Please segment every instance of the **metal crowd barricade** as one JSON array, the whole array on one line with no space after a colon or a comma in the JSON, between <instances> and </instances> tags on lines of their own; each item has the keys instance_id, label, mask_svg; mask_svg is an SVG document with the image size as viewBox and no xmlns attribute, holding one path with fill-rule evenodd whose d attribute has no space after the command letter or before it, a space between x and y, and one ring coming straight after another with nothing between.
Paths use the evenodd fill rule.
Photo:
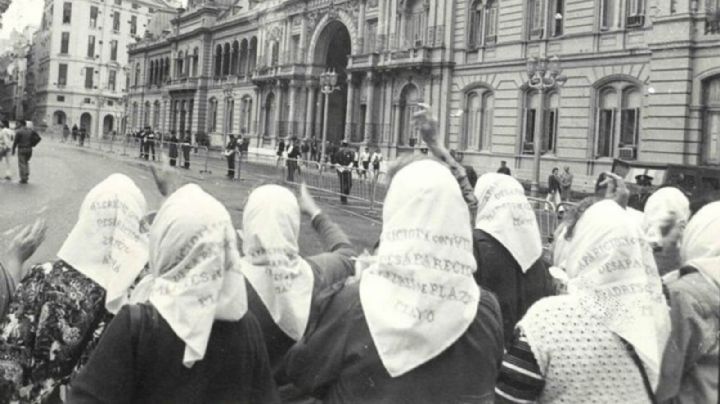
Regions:
<instances>
[{"instance_id":1,"label":"metal crowd barricade","mask_svg":"<svg viewBox=\"0 0 720 404\"><path fill-rule=\"evenodd\" d=\"M555 205L552 203L543 199L532 197L527 197L527 198L535 212L539 227L543 244L547 244L552 242L554 232L558 224L558 217Z\"/></svg>"}]
</instances>

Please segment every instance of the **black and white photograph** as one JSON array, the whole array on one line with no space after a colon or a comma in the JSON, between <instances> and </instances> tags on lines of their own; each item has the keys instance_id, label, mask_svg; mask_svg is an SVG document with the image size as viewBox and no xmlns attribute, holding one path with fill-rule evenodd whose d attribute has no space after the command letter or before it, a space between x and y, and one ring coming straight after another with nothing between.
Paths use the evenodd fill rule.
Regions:
<instances>
[{"instance_id":1,"label":"black and white photograph","mask_svg":"<svg viewBox=\"0 0 720 404\"><path fill-rule=\"evenodd\" d=\"M0 404L719 404L720 364L720 0L0 0Z\"/></svg>"}]
</instances>

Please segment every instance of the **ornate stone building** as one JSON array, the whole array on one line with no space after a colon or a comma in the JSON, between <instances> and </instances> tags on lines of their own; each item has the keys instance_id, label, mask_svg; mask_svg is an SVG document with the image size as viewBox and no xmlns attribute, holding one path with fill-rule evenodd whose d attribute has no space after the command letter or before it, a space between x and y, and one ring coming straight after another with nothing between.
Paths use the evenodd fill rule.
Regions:
<instances>
[{"instance_id":1,"label":"ornate stone building","mask_svg":"<svg viewBox=\"0 0 720 404\"><path fill-rule=\"evenodd\" d=\"M171 130L209 133L214 144L221 143L227 133L247 133L254 139L253 146L272 147L280 137L321 137L326 123L330 142L342 140L378 146L388 158L420 151L421 146L410 120L418 102L430 103L438 116L446 145L463 152L465 162L483 171L493 170L505 159L519 178L531 177L534 129L541 112L544 116L541 173L547 173L555 166L571 166L578 187L585 187L617 157L686 164L720 164L720 41L718 0L331 0L192 0L160 38L130 46L131 79L128 108L131 129L151 125L165 132ZM568 82L542 95L527 85L526 64L529 57L558 55ZM339 88L329 96L327 124L319 81L320 74L331 68L339 74Z\"/></svg>"}]
</instances>

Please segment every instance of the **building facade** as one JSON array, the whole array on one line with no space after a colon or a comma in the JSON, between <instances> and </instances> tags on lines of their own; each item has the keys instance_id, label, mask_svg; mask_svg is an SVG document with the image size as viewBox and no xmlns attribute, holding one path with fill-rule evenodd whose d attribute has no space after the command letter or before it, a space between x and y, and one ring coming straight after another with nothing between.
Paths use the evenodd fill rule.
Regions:
<instances>
[{"instance_id":1,"label":"building facade","mask_svg":"<svg viewBox=\"0 0 720 404\"><path fill-rule=\"evenodd\" d=\"M58 129L64 125L84 127L90 136L100 136L119 130L125 113L125 103L127 99L128 55L128 45L154 33L154 27L161 26L176 14L176 8L162 0L46 0L41 27L35 35L36 41L33 47L35 108L33 117L36 125Z\"/></svg>"},{"instance_id":2,"label":"building facade","mask_svg":"<svg viewBox=\"0 0 720 404\"><path fill-rule=\"evenodd\" d=\"M532 176L535 129L542 114L541 169L544 178L554 167L569 166L576 178L576 188L590 188L598 174L609 169L614 158L685 164L720 164L720 1L716 0L376 0L274 0L266 1L192 0L162 36L130 46L131 85L128 105L131 128L151 125L160 130L210 134L213 143L220 144L228 133L248 133L259 147L273 147L277 139L294 136L320 139L326 125L328 141L347 141L379 147L388 158L420 152L422 145L410 120L419 102L430 103L438 116L446 145L463 153L464 161L482 171L494 171L504 159L518 178L528 179ZM528 85L527 59L557 55L567 81L549 91L539 92ZM338 72L338 88L328 97L326 121L324 95L319 89L319 76L328 69Z\"/></svg>"}]
</instances>

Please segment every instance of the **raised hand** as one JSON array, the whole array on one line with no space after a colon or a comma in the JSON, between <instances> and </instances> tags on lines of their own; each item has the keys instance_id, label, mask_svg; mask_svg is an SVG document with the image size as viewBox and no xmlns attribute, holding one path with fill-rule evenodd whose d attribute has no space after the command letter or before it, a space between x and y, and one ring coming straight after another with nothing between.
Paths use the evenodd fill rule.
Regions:
<instances>
[{"instance_id":1,"label":"raised hand","mask_svg":"<svg viewBox=\"0 0 720 404\"><path fill-rule=\"evenodd\" d=\"M163 161L159 169L154 165L150 165L150 169L160 194L166 197L173 193L180 185L180 180L177 174L169 165L164 158Z\"/></svg>"},{"instance_id":2,"label":"raised hand","mask_svg":"<svg viewBox=\"0 0 720 404\"><path fill-rule=\"evenodd\" d=\"M630 194L626 184L623 178L611 172L604 172L605 178L601 183L600 186L607 186L605 196L606 199L612 199L624 208L627 208Z\"/></svg>"},{"instance_id":3,"label":"raised hand","mask_svg":"<svg viewBox=\"0 0 720 404\"><path fill-rule=\"evenodd\" d=\"M47 227L44 219L36 219L33 225L29 225L20 230L11 241L6 254L8 266L7 270L17 284L24 276L23 265L35 252L45 239Z\"/></svg>"},{"instance_id":4,"label":"raised hand","mask_svg":"<svg viewBox=\"0 0 720 404\"><path fill-rule=\"evenodd\" d=\"M437 132L438 132L438 119L432 114L430 105L422 103L418 103L419 110L413 115L413 122L420 132L423 141L431 148L437 147L439 143Z\"/></svg>"},{"instance_id":5,"label":"raised hand","mask_svg":"<svg viewBox=\"0 0 720 404\"><path fill-rule=\"evenodd\" d=\"M302 183L300 187L300 193L298 198L298 202L301 212L313 218L319 213L320 213L320 209L317 205L309 191L305 183Z\"/></svg>"}]
</instances>

